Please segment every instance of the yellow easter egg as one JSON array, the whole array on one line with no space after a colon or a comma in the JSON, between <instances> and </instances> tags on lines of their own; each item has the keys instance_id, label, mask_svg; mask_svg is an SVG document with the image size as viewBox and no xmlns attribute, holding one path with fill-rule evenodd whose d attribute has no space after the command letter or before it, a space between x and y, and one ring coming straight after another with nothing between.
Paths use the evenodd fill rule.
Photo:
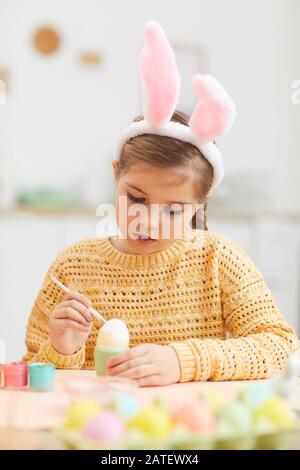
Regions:
<instances>
[{"instance_id":1,"label":"yellow easter egg","mask_svg":"<svg viewBox=\"0 0 300 470\"><path fill-rule=\"evenodd\" d=\"M144 408L137 413L128 423L128 427L131 429L136 429L143 432L148 436L155 439L163 439L168 437L172 429L172 424L171 419L167 412L159 406L155 405L151 405Z\"/></svg>"},{"instance_id":2,"label":"yellow easter egg","mask_svg":"<svg viewBox=\"0 0 300 470\"><path fill-rule=\"evenodd\" d=\"M254 416L255 421L264 420L268 420L275 426L280 429L293 428L296 424L296 419L294 414L289 408L282 398L276 396L267 400L255 411Z\"/></svg>"},{"instance_id":3,"label":"yellow easter egg","mask_svg":"<svg viewBox=\"0 0 300 470\"><path fill-rule=\"evenodd\" d=\"M89 419L99 413L100 409L100 405L92 400L82 399L75 402L67 411L65 418L64 426L69 429L78 430L82 428L86 424Z\"/></svg>"},{"instance_id":4,"label":"yellow easter egg","mask_svg":"<svg viewBox=\"0 0 300 470\"><path fill-rule=\"evenodd\" d=\"M207 391L203 392L200 396L200 398L204 400L210 408L213 413L218 413L218 412L224 404L224 398L218 393L212 390L211 391Z\"/></svg>"}]
</instances>

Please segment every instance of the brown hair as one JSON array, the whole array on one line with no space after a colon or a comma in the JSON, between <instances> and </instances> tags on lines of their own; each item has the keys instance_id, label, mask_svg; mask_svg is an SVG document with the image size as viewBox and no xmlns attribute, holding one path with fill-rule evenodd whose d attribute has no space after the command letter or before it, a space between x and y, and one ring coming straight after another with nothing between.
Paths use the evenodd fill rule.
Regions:
<instances>
[{"instance_id":1,"label":"brown hair","mask_svg":"<svg viewBox=\"0 0 300 470\"><path fill-rule=\"evenodd\" d=\"M197 199L200 203L205 201L204 206L204 220L197 224L196 212L193 217L191 224L192 228L202 228L202 222L204 226L204 230L208 230L206 216L207 202L207 198L213 179L213 169L210 163L194 145L175 138L153 134L144 134L130 139L123 147L119 160L119 165L117 169L117 176L126 171L134 164L138 162L144 162L159 167L164 168L184 166L190 168L194 173L194 186ZM174 113L171 120L188 126L189 118L187 114L177 110ZM144 116L139 116L133 120L136 122L142 120Z\"/></svg>"}]
</instances>

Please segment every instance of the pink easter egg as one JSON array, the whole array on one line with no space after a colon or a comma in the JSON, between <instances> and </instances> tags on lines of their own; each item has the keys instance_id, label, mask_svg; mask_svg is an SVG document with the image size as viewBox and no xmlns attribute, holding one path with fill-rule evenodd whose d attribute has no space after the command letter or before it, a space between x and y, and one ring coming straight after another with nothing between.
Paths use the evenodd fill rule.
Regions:
<instances>
[{"instance_id":1,"label":"pink easter egg","mask_svg":"<svg viewBox=\"0 0 300 470\"><path fill-rule=\"evenodd\" d=\"M172 412L172 418L175 423L178 424L180 423L185 425L190 431L195 432L199 432L207 434L211 434L215 431L216 427L216 419L207 405L207 404L202 401L198 400L193 400L193 401L184 403L177 408Z\"/></svg>"},{"instance_id":2,"label":"pink easter egg","mask_svg":"<svg viewBox=\"0 0 300 470\"><path fill-rule=\"evenodd\" d=\"M116 414L109 410L104 410L89 420L85 427L84 426L83 435L88 438L101 441L108 441L115 442L119 441L123 439L125 434L125 429L124 425L121 421Z\"/></svg>"}]
</instances>

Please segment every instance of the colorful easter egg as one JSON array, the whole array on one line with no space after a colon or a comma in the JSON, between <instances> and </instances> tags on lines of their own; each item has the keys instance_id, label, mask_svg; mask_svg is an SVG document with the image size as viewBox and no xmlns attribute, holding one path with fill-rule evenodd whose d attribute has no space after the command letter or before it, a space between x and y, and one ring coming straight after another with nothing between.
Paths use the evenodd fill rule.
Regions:
<instances>
[{"instance_id":1,"label":"colorful easter egg","mask_svg":"<svg viewBox=\"0 0 300 470\"><path fill-rule=\"evenodd\" d=\"M125 428L123 423L115 413L110 410L103 410L98 414L90 419L86 424L83 430L83 436L90 439L101 441L117 442L122 440L125 435Z\"/></svg>"},{"instance_id":2,"label":"colorful easter egg","mask_svg":"<svg viewBox=\"0 0 300 470\"><path fill-rule=\"evenodd\" d=\"M216 419L212 413L209 407L205 402L198 400L193 400L193 401L184 403L179 407L172 412L172 417L175 423L181 423L185 425L190 431L195 432L199 432L207 434L211 434L215 431L216 427Z\"/></svg>"},{"instance_id":3,"label":"colorful easter egg","mask_svg":"<svg viewBox=\"0 0 300 470\"><path fill-rule=\"evenodd\" d=\"M266 420L270 421L273 425L279 429L289 429L295 427L296 423L296 419L295 415L282 398L276 396L267 400L255 411L254 416L255 421L262 420Z\"/></svg>"},{"instance_id":4,"label":"colorful easter egg","mask_svg":"<svg viewBox=\"0 0 300 470\"><path fill-rule=\"evenodd\" d=\"M91 417L99 413L101 408L98 403L91 400L83 399L77 401L72 405L70 407L67 411L65 418L64 426L67 428L77 430L81 429Z\"/></svg>"},{"instance_id":5,"label":"colorful easter egg","mask_svg":"<svg viewBox=\"0 0 300 470\"><path fill-rule=\"evenodd\" d=\"M152 438L163 439L169 436L172 430L172 422L170 417L166 410L161 407L157 405L149 405L140 410L128 423L129 428L135 428L143 432L147 435Z\"/></svg>"},{"instance_id":6,"label":"colorful easter egg","mask_svg":"<svg viewBox=\"0 0 300 470\"><path fill-rule=\"evenodd\" d=\"M200 398L206 402L210 408L213 413L217 413L223 405L224 403L224 398L218 393L212 390L213 391L205 391L200 394Z\"/></svg>"},{"instance_id":7,"label":"colorful easter egg","mask_svg":"<svg viewBox=\"0 0 300 470\"><path fill-rule=\"evenodd\" d=\"M274 396L274 389L267 384L260 382L256 383L252 383L238 393L237 399L254 409L261 405L265 401L270 398Z\"/></svg>"},{"instance_id":8,"label":"colorful easter egg","mask_svg":"<svg viewBox=\"0 0 300 470\"><path fill-rule=\"evenodd\" d=\"M234 400L223 405L218 414L218 423L217 428L219 434L230 434L245 435L249 433L253 428L253 423L251 409L244 404L238 400Z\"/></svg>"},{"instance_id":9,"label":"colorful easter egg","mask_svg":"<svg viewBox=\"0 0 300 470\"><path fill-rule=\"evenodd\" d=\"M141 406L139 402L133 397L129 395L124 394L119 397L115 401L112 406L115 411L126 421L130 420L132 418L136 415L139 410Z\"/></svg>"}]
</instances>

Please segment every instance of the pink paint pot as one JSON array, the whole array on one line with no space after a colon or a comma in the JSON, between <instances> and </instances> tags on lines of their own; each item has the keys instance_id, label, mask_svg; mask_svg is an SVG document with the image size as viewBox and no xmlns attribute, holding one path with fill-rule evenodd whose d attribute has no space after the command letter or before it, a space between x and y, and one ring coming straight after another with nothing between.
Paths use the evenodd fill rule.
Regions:
<instances>
[{"instance_id":1,"label":"pink paint pot","mask_svg":"<svg viewBox=\"0 0 300 470\"><path fill-rule=\"evenodd\" d=\"M4 365L4 383L6 387L15 389L26 388L28 385L28 366L27 362L21 361L14 361L16 362L11 362Z\"/></svg>"}]
</instances>

